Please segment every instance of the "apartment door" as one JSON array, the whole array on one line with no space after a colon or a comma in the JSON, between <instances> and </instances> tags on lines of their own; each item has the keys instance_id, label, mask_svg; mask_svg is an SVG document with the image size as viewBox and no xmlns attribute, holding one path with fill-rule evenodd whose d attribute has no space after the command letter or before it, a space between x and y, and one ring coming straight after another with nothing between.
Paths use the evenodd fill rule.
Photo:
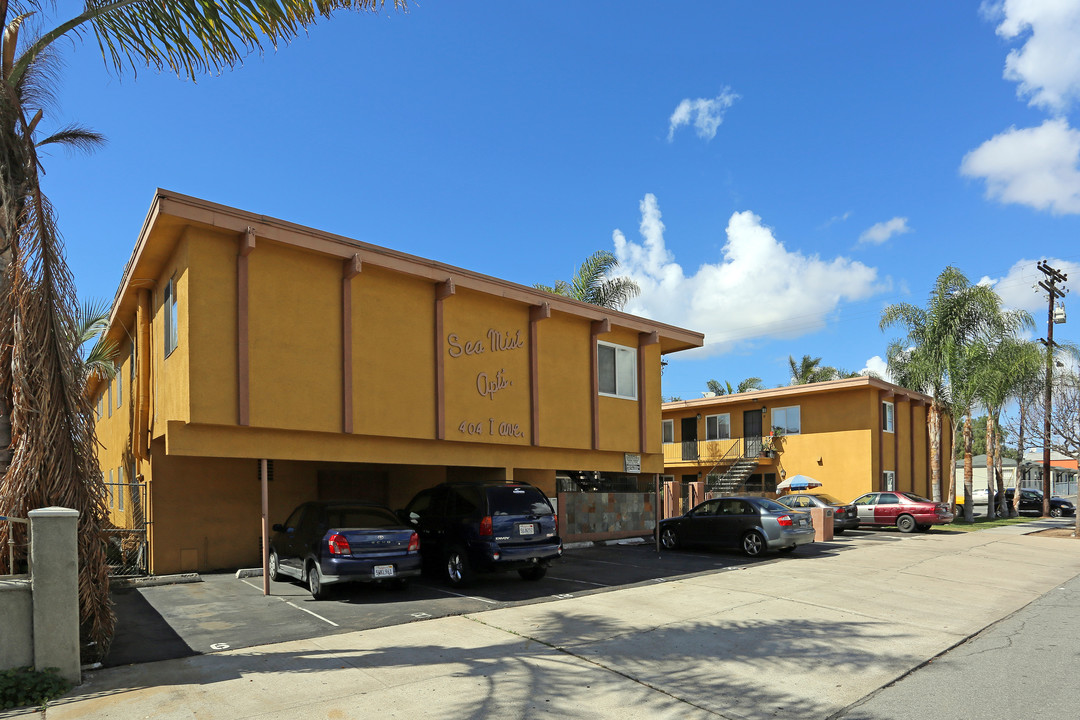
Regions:
<instances>
[{"instance_id":1,"label":"apartment door","mask_svg":"<svg viewBox=\"0 0 1080 720\"><path fill-rule=\"evenodd\" d=\"M681 422L682 440L682 460L687 461L693 461L698 459L698 422L695 416L688 418L683 418Z\"/></svg>"},{"instance_id":2,"label":"apartment door","mask_svg":"<svg viewBox=\"0 0 1080 720\"><path fill-rule=\"evenodd\" d=\"M743 412L743 417L744 455L747 457L757 457L760 453L762 449L762 418L763 414L761 410L751 410Z\"/></svg>"}]
</instances>

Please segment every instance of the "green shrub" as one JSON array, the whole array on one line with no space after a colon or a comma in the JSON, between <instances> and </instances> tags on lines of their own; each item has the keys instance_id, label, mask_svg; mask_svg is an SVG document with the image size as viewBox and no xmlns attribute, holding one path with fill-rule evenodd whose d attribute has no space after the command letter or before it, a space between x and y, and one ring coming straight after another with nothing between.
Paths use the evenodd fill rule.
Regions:
<instances>
[{"instance_id":1,"label":"green shrub","mask_svg":"<svg viewBox=\"0 0 1080 720\"><path fill-rule=\"evenodd\" d=\"M71 687L68 682L59 676L57 668L48 668L43 671L35 671L31 666L0 671L0 709L7 709L30 706L40 706L68 691Z\"/></svg>"}]
</instances>

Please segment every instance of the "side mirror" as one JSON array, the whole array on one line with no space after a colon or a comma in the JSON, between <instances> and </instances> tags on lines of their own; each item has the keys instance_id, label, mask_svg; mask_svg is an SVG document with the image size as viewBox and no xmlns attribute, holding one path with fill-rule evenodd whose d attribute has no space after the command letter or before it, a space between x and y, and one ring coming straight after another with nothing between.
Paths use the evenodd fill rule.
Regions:
<instances>
[{"instance_id":1,"label":"side mirror","mask_svg":"<svg viewBox=\"0 0 1080 720\"><path fill-rule=\"evenodd\" d=\"M282 524L278 523L273 525L272 526L271 530L275 532L283 532L284 528Z\"/></svg>"}]
</instances>

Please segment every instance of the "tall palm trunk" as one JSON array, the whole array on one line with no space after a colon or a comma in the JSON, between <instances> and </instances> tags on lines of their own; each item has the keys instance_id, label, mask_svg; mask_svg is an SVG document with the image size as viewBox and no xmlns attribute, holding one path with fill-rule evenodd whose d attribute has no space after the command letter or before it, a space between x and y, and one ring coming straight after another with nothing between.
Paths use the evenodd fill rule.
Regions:
<instances>
[{"instance_id":1,"label":"tall palm trunk","mask_svg":"<svg viewBox=\"0 0 1080 720\"><path fill-rule=\"evenodd\" d=\"M963 430L964 456L964 506L965 520L969 523L973 522L973 473L972 450L973 441L971 419L971 410L970 405L965 415Z\"/></svg>"},{"instance_id":2,"label":"tall palm trunk","mask_svg":"<svg viewBox=\"0 0 1080 720\"><path fill-rule=\"evenodd\" d=\"M941 410L936 402L932 402L928 409L928 420L927 424L928 430L931 460L930 477L930 487L932 498L936 503L941 501Z\"/></svg>"},{"instance_id":3,"label":"tall palm trunk","mask_svg":"<svg viewBox=\"0 0 1080 720\"><path fill-rule=\"evenodd\" d=\"M986 423L986 460L987 482L987 518L992 521L997 515L997 505L995 487L995 476L997 468L996 461L996 455L997 451L993 429L993 421L992 412L988 412Z\"/></svg>"}]
</instances>

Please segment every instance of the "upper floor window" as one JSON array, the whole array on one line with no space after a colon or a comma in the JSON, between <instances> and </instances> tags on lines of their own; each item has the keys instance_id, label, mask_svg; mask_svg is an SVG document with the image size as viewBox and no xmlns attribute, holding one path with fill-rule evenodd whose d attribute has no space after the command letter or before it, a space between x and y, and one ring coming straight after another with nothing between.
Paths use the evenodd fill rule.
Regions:
<instances>
[{"instance_id":1,"label":"upper floor window","mask_svg":"<svg viewBox=\"0 0 1080 720\"><path fill-rule=\"evenodd\" d=\"M800 406L792 406L788 407L772 408L772 416L771 428L779 427L785 434L797 434L801 433L801 425Z\"/></svg>"},{"instance_id":2,"label":"upper floor window","mask_svg":"<svg viewBox=\"0 0 1080 720\"><path fill-rule=\"evenodd\" d=\"M882 476L882 482L884 490L889 491L896 491L896 486L895 471L883 471ZM888 497L892 500L879 500L879 504L883 504L887 502L892 503L897 503L896 496L891 494L887 495L882 495L882 498Z\"/></svg>"},{"instance_id":3,"label":"upper floor window","mask_svg":"<svg viewBox=\"0 0 1080 720\"><path fill-rule=\"evenodd\" d=\"M113 408L112 401L113 393L112 386L112 382L110 381L107 387L107 400L106 405L107 413L108 417L111 417Z\"/></svg>"},{"instance_id":4,"label":"upper floor window","mask_svg":"<svg viewBox=\"0 0 1080 720\"><path fill-rule=\"evenodd\" d=\"M662 421L662 443L674 443L674 423L673 419L666 419Z\"/></svg>"},{"instance_id":5,"label":"upper floor window","mask_svg":"<svg viewBox=\"0 0 1080 720\"><path fill-rule=\"evenodd\" d=\"M164 317L164 353L166 357L176 348L178 340L178 325L175 276L169 280L164 289L163 305Z\"/></svg>"},{"instance_id":6,"label":"upper floor window","mask_svg":"<svg viewBox=\"0 0 1080 720\"><path fill-rule=\"evenodd\" d=\"M116 408L120 408L122 404L122 382L123 376L122 369L118 369L116 376Z\"/></svg>"},{"instance_id":7,"label":"upper floor window","mask_svg":"<svg viewBox=\"0 0 1080 720\"><path fill-rule=\"evenodd\" d=\"M706 416L706 440L713 440L730 439L731 435L730 430L730 414L718 414Z\"/></svg>"},{"instance_id":8,"label":"upper floor window","mask_svg":"<svg viewBox=\"0 0 1080 720\"><path fill-rule=\"evenodd\" d=\"M890 402L882 402L882 430L890 433L894 432L894 404Z\"/></svg>"},{"instance_id":9,"label":"upper floor window","mask_svg":"<svg viewBox=\"0 0 1080 720\"><path fill-rule=\"evenodd\" d=\"M597 341L597 356L599 388L599 394L608 396L637 400L637 354L635 349L623 346Z\"/></svg>"}]
</instances>

